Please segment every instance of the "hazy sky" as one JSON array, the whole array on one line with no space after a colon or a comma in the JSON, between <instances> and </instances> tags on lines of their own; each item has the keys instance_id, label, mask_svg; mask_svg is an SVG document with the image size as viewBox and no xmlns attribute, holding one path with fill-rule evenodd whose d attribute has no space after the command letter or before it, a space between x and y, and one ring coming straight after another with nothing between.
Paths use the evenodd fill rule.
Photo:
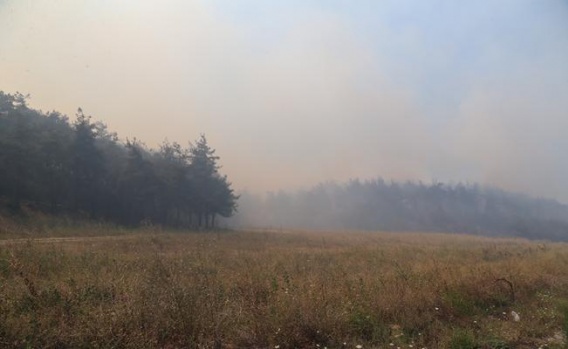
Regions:
<instances>
[{"instance_id":1,"label":"hazy sky","mask_svg":"<svg viewBox=\"0 0 568 349\"><path fill-rule=\"evenodd\" d=\"M72 116L77 107L105 122L123 138L135 136L153 147L166 138L184 143L204 132L221 157L222 168L237 189L268 190L312 185L320 181L381 176L385 178L478 182L568 201L568 2L560 0L440 1L361 1L145 0L0 0L0 91L31 93L31 106L44 110L58 110Z\"/></svg>"}]
</instances>

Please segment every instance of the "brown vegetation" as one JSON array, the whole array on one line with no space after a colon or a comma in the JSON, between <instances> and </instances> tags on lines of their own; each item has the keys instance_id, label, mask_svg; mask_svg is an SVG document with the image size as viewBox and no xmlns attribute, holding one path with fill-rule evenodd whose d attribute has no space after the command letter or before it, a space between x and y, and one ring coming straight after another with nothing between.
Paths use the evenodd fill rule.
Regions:
<instances>
[{"instance_id":1,"label":"brown vegetation","mask_svg":"<svg viewBox=\"0 0 568 349\"><path fill-rule=\"evenodd\" d=\"M82 348L124 348L325 348L410 348L562 348L568 326L568 246L564 244L546 244L523 241L436 234L272 232L167 233L147 231L143 234L101 239L6 242L0 245L0 347ZM511 310L520 313L520 322L513 321Z\"/></svg>"}]
</instances>

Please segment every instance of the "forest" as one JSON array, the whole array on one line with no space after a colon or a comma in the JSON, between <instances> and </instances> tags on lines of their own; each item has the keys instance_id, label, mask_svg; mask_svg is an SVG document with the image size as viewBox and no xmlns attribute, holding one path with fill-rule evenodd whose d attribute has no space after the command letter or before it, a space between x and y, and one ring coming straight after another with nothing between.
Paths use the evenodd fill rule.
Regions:
<instances>
[{"instance_id":1,"label":"forest","mask_svg":"<svg viewBox=\"0 0 568 349\"><path fill-rule=\"evenodd\" d=\"M226 177L219 172L219 158L204 135L185 147L176 142L164 141L157 150L151 149L136 139L122 141L100 121L94 121L79 108L74 121L58 112L42 112L29 107L26 95L0 93L0 205L7 212L18 213L24 207L55 215L111 222L126 226L157 225L171 227L207 229L217 227L247 228L252 227L339 230L455 232L489 236L507 236L568 241L568 206L551 199L537 198L477 184L455 184L387 181L381 178L366 180L353 179L345 183L325 182L304 190L271 192L264 195L246 192L237 195Z\"/></svg>"},{"instance_id":2,"label":"forest","mask_svg":"<svg viewBox=\"0 0 568 349\"><path fill-rule=\"evenodd\" d=\"M21 212L23 207L57 215L104 221L130 226L146 224L193 228L214 228L218 216L229 217L236 211L237 198L226 176L219 174L218 158L204 135L185 148L177 142L164 141L158 150L150 149L136 139L121 142L117 135L109 131L104 123L94 121L79 108L74 121L58 112L42 112L29 107L27 103L28 96L19 93L11 94L0 92L0 206L11 213Z\"/></svg>"},{"instance_id":3,"label":"forest","mask_svg":"<svg viewBox=\"0 0 568 349\"><path fill-rule=\"evenodd\" d=\"M259 226L275 228L289 228L330 230L413 231L463 233L488 236L508 236L561 241L568 241L568 206L551 199L535 198L524 194L508 192L497 188L475 184L454 184L386 181L378 178L371 180L354 179L346 183L326 182L300 191L281 191L262 196L244 192L239 201L239 211L232 221L237 226Z\"/></svg>"}]
</instances>

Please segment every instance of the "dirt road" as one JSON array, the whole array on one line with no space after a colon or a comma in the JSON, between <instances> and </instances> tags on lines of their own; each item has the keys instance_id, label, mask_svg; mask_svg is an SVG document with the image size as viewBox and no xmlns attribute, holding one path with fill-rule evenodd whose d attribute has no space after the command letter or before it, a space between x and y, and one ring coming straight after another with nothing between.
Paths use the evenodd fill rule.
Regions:
<instances>
[{"instance_id":1,"label":"dirt road","mask_svg":"<svg viewBox=\"0 0 568 349\"><path fill-rule=\"evenodd\" d=\"M26 243L28 242L35 243L55 243L78 242L93 242L109 240L123 240L128 239L139 238L142 236L149 236L151 235L135 234L129 234L127 235L121 235L99 236L87 236L83 237L79 236L73 237L58 237L36 238L32 237L28 238L21 238L0 240L0 245L6 245Z\"/></svg>"}]
</instances>

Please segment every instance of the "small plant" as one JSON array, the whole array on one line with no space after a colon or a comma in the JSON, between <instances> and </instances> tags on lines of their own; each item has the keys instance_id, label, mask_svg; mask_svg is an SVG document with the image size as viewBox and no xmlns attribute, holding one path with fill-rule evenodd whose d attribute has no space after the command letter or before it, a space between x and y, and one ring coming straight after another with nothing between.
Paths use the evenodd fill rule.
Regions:
<instances>
[{"instance_id":1,"label":"small plant","mask_svg":"<svg viewBox=\"0 0 568 349\"><path fill-rule=\"evenodd\" d=\"M563 300L565 301L560 302L559 309L561 313L562 317L562 328L564 332L564 337L568 339L568 300Z\"/></svg>"},{"instance_id":2,"label":"small plant","mask_svg":"<svg viewBox=\"0 0 568 349\"><path fill-rule=\"evenodd\" d=\"M388 327L379 321L379 319L368 314L360 311L356 311L351 315L350 322L353 327L354 331L358 336L366 341L373 343L378 343L385 342L389 337L390 331Z\"/></svg>"},{"instance_id":3,"label":"small plant","mask_svg":"<svg viewBox=\"0 0 568 349\"><path fill-rule=\"evenodd\" d=\"M462 329L457 329L453 331L449 347L452 349L475 349L479 347L476 343L475 338L472 332L468 330Z\"/></svg>"},{"instance_id":4,"label":"small plant","mask_svg":"<svg viewBox=\"0 0 568 349\"><path fill-rule=\"evenodd\" d=\"M445 299L450 307L457 315L462 316L471 316L475 314L475 304L473 300L467 295L462 292L456 290L454 291L450 291L445 295Z\"/></svg>"},{"instance_id":5,"label":"small plant","mask_svg":"<svg viewBox=\"0 0 568 349\"><path fill-rule=\"evenodd\" d=\"M483 343L482 348L493 349L512 349L512 347L507 344L504 340L497 338L490 338L490 339L483 341Z\"/></svg>"}]
</instances>

